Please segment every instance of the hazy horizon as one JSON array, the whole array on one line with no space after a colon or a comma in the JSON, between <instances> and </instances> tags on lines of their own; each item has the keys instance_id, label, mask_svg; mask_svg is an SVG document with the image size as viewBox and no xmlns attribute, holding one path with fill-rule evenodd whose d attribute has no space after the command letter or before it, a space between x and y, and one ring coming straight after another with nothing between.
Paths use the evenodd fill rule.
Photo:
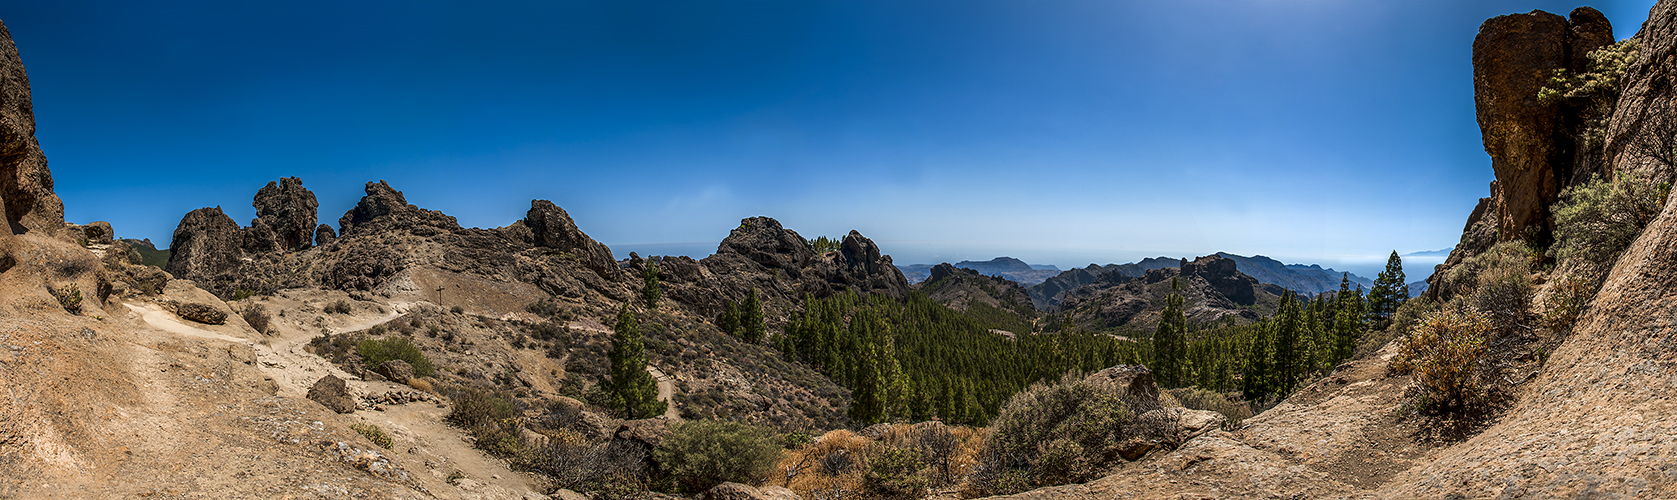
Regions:
<instances>
[{"instance_id":1,"label":"hazy horizon","mask_svg":"<svg viewBox=\"0 0 1677 500\"><path fill-rule=\"evenodd\" d=\"M620 253L707 254L742 218L766 214L807 237L863 232L903 264L1013 257L1063 268L1222 251L1357 272L1377 271L1387 255L1450 247L1493 176L1474 115L1471 47L1480 22L1497 15L1543 9L1564 15L1578 4L1557 1L1273 2L1184 1L1123 3L1077 0L1062 2L580 2L283 4L53 2L0 5L29 73L39 137L71 222L110 221L119 235L166 245L181 216L197 207L218 206L243 225L255 216L250 197L267 182L295 175L319 197L321 222L332 224L359 199L365 182L386 179L415 205L456 216L463 226L498 227L522 218L530 199L550 199L569 212L584 231ZM1597 2L1621 39L1636 33L1653 0Z\"/></svg>"}]
</instances>

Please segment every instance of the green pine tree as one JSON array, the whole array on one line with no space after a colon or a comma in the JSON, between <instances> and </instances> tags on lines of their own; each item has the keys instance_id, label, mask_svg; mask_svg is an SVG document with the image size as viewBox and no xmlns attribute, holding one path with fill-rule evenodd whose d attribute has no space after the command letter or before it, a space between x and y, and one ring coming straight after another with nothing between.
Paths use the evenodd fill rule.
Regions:
<instances>
[{"instance_id":1,"label":"green pine tree","mask_svg":"<svg viewBox=\"0 0 1677 500\"><path fill-rule=\"evenodd\" d=\"M766 333L766 326L763 309L756 288L752 288L739 312L741 338L750 343L756 343L762 340Z\"/></svg>"},{"instance_id":2,"label":"green pine tree","mask_svg":"<svg viewBox=\"0 0 1677 500\"><path fill-rule=\"evenodd\" d=\"M733 300L727 300L724 310L718 317L716 323L717 328L724 334L732 336L738 336L740 327L740 314L738 306Z\"/></svg>"},{"instance_id":3,"label":"green pine tree","mask_svg":"<svg viewBox=\"0 0 1677 500\"><path fill-rule=\"evenodd\" d=\"M1184 352L1187 330L1183 307L1184 300L1182 296L1174 292L1167 295L1165 308L1153 339L1155 361L1154 372L1155 378L1162 387L1176 387L1189 383L1184 368L1185 361ZM1180 290L1175 277L1172 281L1173 289Z\"/></svg>"},{"instance_id":4,"label":"green pine tree","mask_svg":"<svg viewBox=\"0 0 1677 500\"><path fill-rule=\"evenodd\" d=\"M1346 273L1342 278L1341 286L1337 297L1333 358L1335 364L1348 359L1353 355L1364 328L1363 315L1363 299L1360 285L1353 293Z\"/></svg>"},{"instance_id":5,"label":"green pine tree","mask_svg":"<svg viewBox=\"0 0 1677 500\"><path fill-rule=\"evenodd\" d=\"M633 419L648 418L663 414L667 407L667 403L658 399L657 382L647 370L647 360L644 343L637 318L626 306L621 310L614 328L613 346L609 354L611 369L611 403L613 408Z\"/></svg>"},{"instance_id":6,"label":"green pine tree","mask_svg":"<svg viewBox=\"0 0 1677 500\"><path fill-rule=\"evenodd\" d=\"M864 346L856 360L856 378L853 384L851 407L848 414L852 420L865 425L869 425L888 421L890 414L889 401L894 375L887 363L894 364L894 355L888 353L889 345L882 331L883 324L880 318L870 309L863 309L851 320L850 329L854 337L866 339Z\"/></svg>"},{"instance_id":7,"label":"green pine tree","mask_svg":"<svg viewBox=\"0 0 1677 500\"><path fill-rule=\"evenodd\" d=\"M1378 330L1383 329L1399 306L1409 298L1409 292L1399 255L1393 250L1388 260L1385 270L1380 273L1368 295L1368 316L1371 329Z\"/></svg>"},{"instance_id":8,"label":"green pine tree","mask_svg":"<svg viewBox=\"0 0 1677 500\"><path fill-rule=\"evenodd\" d=\"M1308 349L1303 313L1296 297L1290 290L1283 294L1280 306L1272 321L1274 344L1270 357L1273 361L1272 389L1274 394L1284 397L1291 392L1306 368L1305 361L1301 355L1303 351Z\"/></svg>"},{"instance_id":9,"label":"green pine tree","mask_svg":"<svg viewBox=\"0 0 1677 500\"><path fill-rule=\"evenodd\" d=\"M660 284L660 270L655 261L649 259L645 261L645 266L643 274L643 287L641 291L641 298L645 306L650 310L656 310L662 297L662 292Z\"/></svg>"}]
</instances>

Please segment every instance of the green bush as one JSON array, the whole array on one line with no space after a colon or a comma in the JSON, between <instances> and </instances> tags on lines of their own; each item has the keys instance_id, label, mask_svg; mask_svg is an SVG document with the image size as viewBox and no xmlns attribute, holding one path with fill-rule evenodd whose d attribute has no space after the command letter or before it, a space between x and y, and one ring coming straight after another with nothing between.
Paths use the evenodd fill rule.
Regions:
<instances>
[{"instance_id":1,"label":"green bush","mask_svg":"<svg viewBox=\"0 0 1677 500\"><path fill-rule=\"evenodd\" d=\"M382 448L389 449L393 446L393 441L381 428L376 425L367 423L352 424L351 428Z\"/></svg>"},{"instance_id":2,"label":"green bush","mask_svg":"<svg viewBox=\"0 0 1677 500\"><path fill-rule=\"evenodd\" d=\"M372 339L361 340L357 346L356 352L368 366L373 367L381 366L386 361L397 359L403 360L413 367L416 376L422 377L431 376L435 370L432 361L420 351L419 347L406 338L396 337L382 340Z\"/></svg>"},{"instance_id":3,"label":"green bush","mask_svg":"<svg viewBox=\"0 0 1677 500\"><path fill-rule=\"evenodd\" d=\"M79 313L82 307L83 297L78 285L74 283L72 283L56 290L48 288L65 310L72 313Z\"/></svg>"},{"instance_id":4,"label":"green bush","mask_svg":"<svg viewBox=\"0 0 1677 500\"><path fill-rule=\"evenodd\" d=\"M1489 347L1488 339L1494 328L1492 321L1476 311L1469 309L1464 312L1442 311L1428 314L1401 342L1399 351L1388 367L1396 374L1413 374L1416 389L1414 403L1418 408L1439 411L1461 410L1478 403L1484 392L1483 372L1480 366L1485 358Z\"/></svg>"},{"instance_id":5,"label":"green bush","mask_svg":"<svg viewBox=\"0 0 1677 500\"><path fill-rule=\"evenodd\" d=\"M863 491L873 497L883 499L916 499L925 496L928 480L922 472L926 467L917 451L908 449L887 447L876 451L869 461L869 468L863 479Z\"/></svg>"},{"instance_id":6,"label":"green bush","mask_svg":"<svg viewBox=\"0 0 1677 500\"><path fill-rule=\"evenodd\" d=\"M770 430L742 423L714 420L695 420L676 425L669 436L653 451L654 460L661 464L665 472L691 492L702 492L724 482L733 482L751 484L759 483L766 477L780 456L781 447Z\"/></svg>"},{"instance_id":7,"label":"green bush","mask_svg":"<svg viewBox=\"0 0 1677 500\"><path fill-rule=\"evenodd\" d=\"M1569 276L1552 287L1544 306L1545 311L1543 318L1545 326L1555 331L1569 331L1587 307L1596 290L1590 281L1576 276Z\"/></svg>"},{"instance_id":8,"label":"green bush","mask_svg":"<svg viewBox=\"0 0 1677 500\"><path fill-rule=\"evenodd\" d=\"M1670 186L1622 178L1612 181L1594 178L1582 184L1567 188L1560 195L1561 201L1552 208L1555 222L1556 244L1554 249L1560 259L1582 259L1598 267L1610 266L1618 256L1660 212Z\"/></svg>"},{"instance_id":9,"label":"green bush","mask_svg":"<svg viewBox=\"0 0 1677 500\"><path fill-rule=\"evenodd\" d=\"M1069 375L1056 384L1035 384L1011 397L992 423L977 467L970 481L979 489L995 495L1017 493L1021 487L1037 487L1088 481L1119 459L1118 448L1125 439L1122 429L1134 419L1132 408L1118 395Z\"/></svg>"}]
</instances>

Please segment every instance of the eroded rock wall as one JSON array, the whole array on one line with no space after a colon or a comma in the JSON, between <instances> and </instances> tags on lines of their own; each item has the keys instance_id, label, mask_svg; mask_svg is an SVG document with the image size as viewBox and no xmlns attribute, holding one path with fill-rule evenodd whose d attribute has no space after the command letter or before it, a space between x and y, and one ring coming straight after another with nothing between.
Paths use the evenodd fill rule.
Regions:
<instances>
[{"instance_id":1,"label":"eroded rock wall","mask_svg":"<svg viewBox=\"0 0 1677 500\"><path fill-rule=\"evenodd\" d=\"M53 180L44 155L35 136L35 125L28 77L15 44L4 25L0 23L0 203L3 207L10 234L20 234L33 231L56 232L64 224L62 203L53 191Z\"/></svg>"}]
</instances>

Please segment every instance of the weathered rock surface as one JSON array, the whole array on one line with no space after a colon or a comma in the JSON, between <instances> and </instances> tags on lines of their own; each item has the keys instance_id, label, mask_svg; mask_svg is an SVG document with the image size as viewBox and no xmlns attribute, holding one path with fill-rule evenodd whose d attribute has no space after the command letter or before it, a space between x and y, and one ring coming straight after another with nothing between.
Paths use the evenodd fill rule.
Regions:
<instances>
[{"instance_id":1,"label":"weathered rock surface","mask_svg":"<svg viewBox=\"0 0 1677 500\"><path fill-rule=\"evenodd\" d=\"M81 231L89 244L101 244L108 245L113 243L114 234L114 230L108 221L95 221L81 226Z\"/></svg>"},{"instance_id":2,"label":"weathered rock surface","mask_svg":"<svg viewBox=\"0 0 1677 500\"><path fill-rule=\"evenodd\" d=\"M716 253L697 262L663 260L678 272L665 282L671 285L666 296L691 306L703 314L717 314L724 308L723 300L743 300L751 289L756 288L768 307L781 310L791 307L807 293L819 298L847 290L884 295L900 299L907 296L909 287L901 272L876 244L853 230L842 240L840 250L818 256L806 239L769 217L747 218L721 242ZM632 261L630 268L638 273L639 269Z\"/></svg>"},{"instance_id":3,"label":"weathered rock surface","mask_svg":"<svg viewBox=\"0 0 1677 500\"><path fill-rule=\"evenodd\" d=\"M414 378L415 372L414 368L406 361L397 359L385 361L378 368L378 372L388 380L396 383L405 384Z\"/></svg>"},{"instance_id":4,"label":"weathered rock surface","mask_svg":"<svg viewBox=\"0 0 1677 500\"><path fill-rule=\"evenodd\" d=\"M1574 11L1572 20L1543 11L1499 16L1483 23L1473 45L1473 59L1476 109L1486 151L1491 157L1497 181L1493 185L1499 235L1504 240L1534 237L1544 244L1551 229L1548 207L1556 201L1561 188L1574 179L1576 141L1565 122L1577 122L1577 110L1565 109L1559 104L1541 104L1536 97L1556 69L1584 67L1587 62L1578 58L1611 41L1611 27L1600 13L1586 7Z\"/></svg>"},{"instance_id":5,"label":"weathered rock surface","mask_svg":"<svg viewBox=\"0 0 1677 500\"><path fill-rule=\"evenodd\" d=\"M382 181L368 182L364 187L365 195L355 207L345 213L339 220L341 237L365 231L377 231L383 228L400 228L415 232L421 236L428 236L460 229L455 218L436 211L423 209L407 203L403 194Z\"/></svg>"},{"instance_id":6,"label":"weathered rock surface","mask_svg":"<svg viewBox=\"0 0 1677 500\"><path fill-rule=\"evenodd\" d=\"M316 382L310 389L307 394L308 399L315 401L337 413L351 413L355 411L356 405L353 397L349 394L346 383L341 379L333 375L328 374Z\"/></svg>"},{"instance_id":7,"label":"weathered rock surface","mask_svg":"<svg viewBox=\"0 0 1677 500\"><path fill-rule=\"evenodd\" d=\"M227 317L226 313L209 304L190 302L171 302L167 305L181 318L200 323L214 325L225 324Z\"/></svg>"},{"instance_id":8,"label":"weathered rock surface","mask_svg":"<svg viewBox=\"0 0 1677 500\"><path fill-rule=\"evenodd\" d=\"M802 497L786 488L772 485L759 488L737 483L725 482L710 489L695 498L698 500L801 500Z\"/></svg>"},{"instance_id":9,"label":"weathered rock surface","mask_svg":"<svg viewBox=\"0 0 1677 500\"><path fill-rule=\"evenodd\" d=\"M331 226L326 224L320 224L315 231L314 236L315 245L322 246L329 244L338 237Z\"/></svg>"},{"instance_id":10,"label":"weathered rock surface","mask_svg":"<svg viewBox=\"0 0 1677 500\"><path fill-rule=\"evenodd\" d=\"M259 241L246 248L252 251L295 251L308 248L314 240L314 232L318 221L317 214L318 203L314 194L302 186L300 178L288 177L272 181L258 191L253 200L253 206L257 212L257 219L253 220L251 226L265 228Z\"/></svg>"},{"instance_id":11,"label":"weathered rock surface","mask_svg":"<svg viewBox=\"0 0 1677 500\"><path fill-rule=\"evenodd\" d=\"M164 270L177 277L211 284L238 267L240 259L243 255L243 235L240 227L218 207L196 209L185 215L175 230L170 247L173 252ZM220 294L214 287L205 287Z\"/></svg>"},{"instance_id":12,"label":"weathered rock surface","mask_svg":"<svg viewBox=\"0 0 1677 500\"><path fill-rule=\"evenodd\" d=\"M0 203L3 207L10 234L22 234L32 231L57 232L64 224L62 202L53 191L53 179L36 137L29 79L9 30L0 23Z\"/></svg>"},{"instance_id":13,"label":"weathered rock surface","mask_svg":"<svg viewBox=\"0 0 1677 500\"><path fill-rule=\"evenodd\" d=\"M533 200L524 222L533 236L536 245L568 253L605 278L614 280L621 272L608 247L594 240L581 231L565 211L548 200Z\"/></svg>"}]
</instances>

